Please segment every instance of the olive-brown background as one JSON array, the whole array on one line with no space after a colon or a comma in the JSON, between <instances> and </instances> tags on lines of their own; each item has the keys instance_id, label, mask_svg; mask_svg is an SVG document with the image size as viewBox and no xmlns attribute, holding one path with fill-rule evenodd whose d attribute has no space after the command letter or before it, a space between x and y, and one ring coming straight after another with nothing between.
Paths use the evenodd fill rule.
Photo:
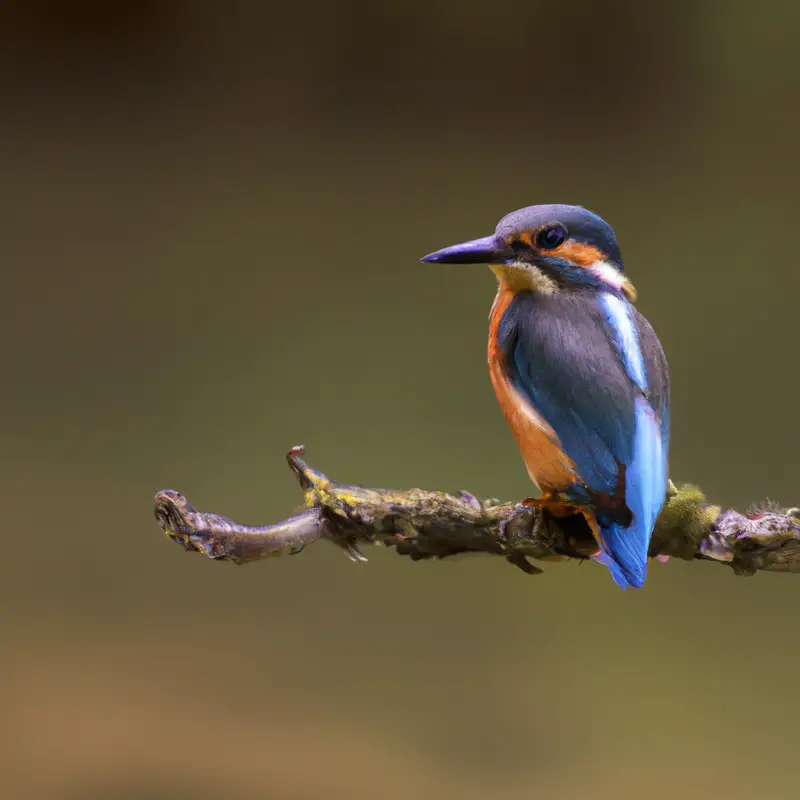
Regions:
<instances>
[{"instance_id":1,"label":"olive-brown background","mask_svg":"<svg viewBox=\"0 0 800 800\"><path fill-rule=\"evenodd\" d=\"M5 798L232 798L615 798L796 798L800 577L763 574L746 580L708 563L653 564L645 590L622 594L596 565L554 565L533 579L492 558L417 565L380 550L358 567L324 542L293 559L238 568L186 555L163 538L151 515L152 494L177 487L200 506L252 522L276 521L293 512L301 498L282 458L289 445L305 443L312 463L341 480L399 487L415 485L515 498L531 490L487 382L483 342L494 281L484 268L421 265L419 255L490 231L502 213L535 202L581 203L608 217L617 230L631 277L669 355L674 388L673 476L698 482L718 502L744 507L756 500L798 501L797 122L800 8L793 0L754 3L532 2L346 2L325 5L151 0L129 3L30 1L4 5L0 19L2 114L0 133L2 508L0 714L0 795Z\"/></svg>"}]
</instances>

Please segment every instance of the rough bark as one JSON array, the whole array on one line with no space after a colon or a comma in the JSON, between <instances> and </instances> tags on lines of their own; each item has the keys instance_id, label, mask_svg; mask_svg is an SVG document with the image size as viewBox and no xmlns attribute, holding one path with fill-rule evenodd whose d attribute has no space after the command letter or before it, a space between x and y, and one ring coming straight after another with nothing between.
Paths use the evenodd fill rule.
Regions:
<instances>
[{"instance_id":1,"label":"rough bark","mask_svg":"<svg viewBox=\"0 0 800 800\"><path fill-rule=\"evenodd\" d=\"M302 447L294 447L286 457L301 486L308 509L277 524L257 527L240 524L218 514L198 511L182 494L170 489L156 493L155 516L165 533L187 550L198 552L212 559L245 563L268 557L296 553L322 538L338 544L353 560L366 561L358 545L383 544L412 559L443 558L465 553L484 553L501 556L530 574L543 572L528 559L546 561L588 558L597 548L581 515L556 517L536 506L479 499L465 491L454 495L438 491L373 489L336 483L304 462ZM670 497L656 525L650 548L651 557L710 560L729 565L738 575L752 575L758 570L800 572L800 508L782 509L769 503L744 513L710 504L700 489L692 485L670 486Z\"/></svg>"}]
</instances>

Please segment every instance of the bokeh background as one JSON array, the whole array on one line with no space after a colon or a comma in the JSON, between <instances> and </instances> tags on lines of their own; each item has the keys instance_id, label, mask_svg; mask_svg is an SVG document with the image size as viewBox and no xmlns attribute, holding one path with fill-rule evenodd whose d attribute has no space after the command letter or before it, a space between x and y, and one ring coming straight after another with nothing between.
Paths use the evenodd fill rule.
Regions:
<instances>
[{"instance_id":1,"label":"bokeh background","mask_svg":"<svg viewBox=\"0 0 800 800\"><path fill-rule=\"evenodd\" d=\"M798 502L797 173L800 7L795 1L659 3L617 0L276 3L169 0L32 0L2 4L0 39L3 108L0 130L2 516L0 706L0 797L44 800L402 798L795 798L800 578L766 574L742 580L714 564L653 564L645 591L621 593L596 565L552 565L537 579L487 557L417 565L382 550L358 566L323 542L296 558L238 568L184 554L162 536L152 516L152 495L160 488L178 488L199 506L251 523L277 521L295 511L301 496L282 458L289 445L305 443L311 463L342 481L397 487L418 485L514 499L531 491L489 386L483 353L494 278L483 268L421 265L419 255L488 231L509 209L540 202L583 203L614 223L643 309L660 334L671 362L674 406L672 474L698 483L718 502L744 508L758 499Z\"/></svg>"}]
</instances>

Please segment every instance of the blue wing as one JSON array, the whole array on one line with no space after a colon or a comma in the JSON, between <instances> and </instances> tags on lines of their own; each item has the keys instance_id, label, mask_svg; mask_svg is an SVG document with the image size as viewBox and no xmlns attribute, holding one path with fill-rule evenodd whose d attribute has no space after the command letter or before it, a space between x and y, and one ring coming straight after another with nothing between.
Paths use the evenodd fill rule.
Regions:
<instances>
[{"instance_id":1,"label":"blue wing","mask_svg":"<svg viewBox=\"0 0 800 800\"><path fill-rule=\"evenodd\" d=\"M584 486L561 487L577 502L594 506L607 563L619 585L641 586L645 579L649 538L664 501L667 481L668 381L663 350L647 322L619 295L593 293L521 293L515 298L501 321L498 335L511 383L555 431L566 454L570 457Z\"/></svg>"}]
</instances>

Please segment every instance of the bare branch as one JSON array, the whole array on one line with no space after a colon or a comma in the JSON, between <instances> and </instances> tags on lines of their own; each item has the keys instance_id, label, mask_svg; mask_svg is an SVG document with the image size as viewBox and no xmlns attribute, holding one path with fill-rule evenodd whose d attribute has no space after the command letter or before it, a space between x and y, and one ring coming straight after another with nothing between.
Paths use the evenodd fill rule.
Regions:
<instances>
[{"instance_id":1,"label":"bare branch","mask_svg":"<svg viewBox=\"0 0 800 800\"><path fill-rule=\"evenodd\" d=\"M471 552L499 555L530 574L542 572L527 559L547 561L586 558L597 550L589 530L581 515L557 518L533 506L478 499L465 491L456 495L419 489L401 490L374 489L338 484L307 465L303 458L303 447L294 447L286 457L303 490L307 510L275 525L255 527L239 524L221 515L197 511L185 497L170 489L156 493L155 517L166 534L187 550L198 552L210 558L244 563L268 557L296 553L323 537L341 546L353 560L366 560L357 547L363 543L383 544L415 560L446 557ZM671 496L657 523L651 542L650 556L709 560L727 564L739 575L751 575L760 570L800 572L800 508L783 509L770 505L744 514L709 504L699 488L687 484L679 488L671 487Z\"/></svg>"}]
</instances>

